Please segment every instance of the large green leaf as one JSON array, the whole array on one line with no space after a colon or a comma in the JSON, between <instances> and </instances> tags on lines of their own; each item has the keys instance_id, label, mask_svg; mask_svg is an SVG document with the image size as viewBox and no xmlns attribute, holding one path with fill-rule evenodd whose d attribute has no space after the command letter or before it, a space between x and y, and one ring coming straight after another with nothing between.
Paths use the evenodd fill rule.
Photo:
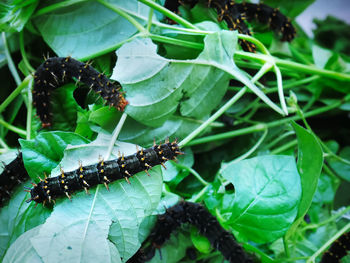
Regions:
<instances>
[{"instance_id":1,"label":"large green leaf","mask_svg":"<svg viewBox=\"0 0 350 263\"><path fill-rule=\"evenodd\" d=\"M29 175L32 179L36 181L38 180L38 176L43 177L46 172L46 174L50 173L53 168L56 167L62 158L64 149L66 148L68 144L77 145L89 142L88 140L81 136L70 132L65 132L56 131L52 132L44 132L39 134L35 139L29 140L19 140L22 149L23 159L26 168Z\"/></svg>"},{"instance_id":2,"label":"large green leaf","mask_svg":"<svg viewBox=\"0 0 350 263\"><path fill-rule=\"evenodd\" d=\"M148 127L128 117L118 138L122 141L131 142L146 147L151 146L154 139L158 142L168 138L171 140L180 139L184 138L200 125L197 120L178 116L173 116L164 122L162 126L154 128L152 127ZM89 116L89 121L100 126L104 129L112 132L116 126L120 118L121 114L115 109L106 106L104 107L93 110Z\"/></svg>"},{"instance_id":3,"label":"large green leaf","mask_svg":"<svg viewBox=\"0 0 350 263\"><path fill-rule=\"evenodd\" d=\"M298 212L298 207L301 196L301 190L300 179L295 162L294 157L278 155L279 156L261 156L235 163L233 162L224 165L221 171L222 176L231 182L235 188L235 198L231 208L232 215L227 219L229 224L250 240L257 242L271 242L284 235L293 222Z\"/></svg>"},{"instance_id":4,"label":"large green leaf","mask_svg":"<svg viewBox=\"0 0 350 263\"><path fill-rule=\"evenodd\" d=\"M5 263L21 263L26 262L37 263L41 263L43 262L36 252L31 243L30 239L38 234L41 226L38 226L28 231L19 237L12 246L11 246L2 262Z\"/></svg>"},{"instance_id":5,"label":"large green leaf","mask_svg":"<svg viewBox=\"0 0 350 263\"><path fill-rule=\"evenodd\" d=\"M131 177L129 185L124 179L109 184L109 192L101 184L90 190L90 195L86 195L84 191L77 192L70 201L66 198L58 199L51 215L42 226L37 236L31 238L31 244L42 259L47 262L120 262L120 258L125 261L134 254L140 245L139 232L141 225L145 233L145 228L150 229L152 221L148 222L148 218L159 203L162 186L162 173L160 167L154 167L150 172L150 176L143 172ZM60 167L66 171L79 168L79 162L85 165L97 162L99 158L104 155L112 137L106 134L99 134L98 138L90 144L72 145L66 148L61 164L52 171L53 176L60 173ZM127 155L135 152L136 146L132 144L117 142L118 146L113 149L113 156L121 152ZM47 244L50 244L50 250L47 249Z\"/></svg>"},{"instance_id":6,"label":"large green leaf","mask_svg":"<svg viewBox=\"0 0 350 263\"><path fill-rule=\"evenodd\" d=\"M29 0L25 1L11 0L7 0L0 4L0 31L15 31L20 32L23 28L37 6L39 2L38 0Z\"/></svg>"},{"instance_id":7,"label":"large green leaf","mask_svg":"<svg viewBox=\"0 0 350 263\"><path fill-rule=\"evenodd\" d=\"M296 133L298 141L298 160L297 165L301 180L302 192L302 196L299 207L298 214L298 218L304 217L312 202L313 197L316 191L320 174L322 169L323 161L323 152L320 146L316 137L312 133L300 126L294 122L292 122L293 127Z\"/></svg>"},{"instance_id":8,"label":"large green leaf","mask_svg":"<svg viewBox=\"0 0 350 263\"><path fill-rule=\"evenodd\" d=\"M237 43L237 32L223 30L206 36L204 40L205 48L195 60L177 60L164 58L157 54L157 46L148 39L137 39L122 46L117 52L118 60L111 78L117 80L123 85L129 104L125 111L136 120L148 126L159 126L172 116L178 108L182 116L200 119L208 115L218 104L227 90L229 79L234 78L245 84L264 101L280 113L282 111L270 101L246 76L234 63L233 58Z\"/></svg>"},{"instance_id":9,"label":"large green leaf","mask_svg":"<svg viewBox=\"0 0 350 263\"><path fill-rule=\"evenodd\" d=\"M129 22L118 14L102 5L96 1L88 1L73 5L48 14L43 15L35 19L35 23L47 44L54 50L57 55L61 56L65 56L69 55L77 59L93 56L98 53L111 49L127 39L137 32L136 28ZM122 0L112 0L111 3L116 7L131 15L135 16L139 22L144 23L148 16L149 8L135 0L124 1Z\"/></svg>"}]
</instances>

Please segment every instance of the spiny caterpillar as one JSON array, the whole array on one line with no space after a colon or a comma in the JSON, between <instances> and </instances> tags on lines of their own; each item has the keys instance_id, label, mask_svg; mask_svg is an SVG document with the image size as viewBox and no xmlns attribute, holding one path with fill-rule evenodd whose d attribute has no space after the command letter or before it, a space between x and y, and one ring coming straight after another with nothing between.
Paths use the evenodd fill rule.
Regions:
<instances>
[{"instance_id":1,"label":"spiny caterpillar","mask_svg":"<svg viewBox=\"0 0 350 263\"><path fill-rule=\"evenodd\" d=\"M75 78L88 86L106 100L109 105L116 108L122 112L128 103L125 99L120 91L121 85L117 82L113 82L107 78L104 74L100 73L87 63L83 63L72 58L68 57L53 57L47 59L39 66L34 74L33 103L37 110L37 114L41 120L43 128L51 126L52 113L50 111L50 91L59 87L73 78Z\"/></svg>"},{"instance_id":2,"label":"spiny caterpillar","mask_svg":"<svg viewBox=\"0 0 350 263\"><path fill-rule=\"evenodd\" d=\"M328 250L324 253L320 262L321 263L339 263L342 258L347 255L347 251L350 250L350 232L347 232L340 236L338 239L334 241Z\"/></svg>"},{"instance_id":3,"label":"spiny caterpillar","mask_svg":"<svg viewBox=\"0 0 350 263\"><path fill-rule=\"evenodd\" d=\"M165 162L169 160L176 160L176 156L183 154L179 149L179 147L176 142L167 142L158 146L155 143L153 147L139 150L135 154L127 156L122 156L114 160L105 161L101 160L96 164L84 166L80 163L80 167L78 169L68 172L61 171L61 175L54 177L42 179L38 184L33 184L33 188L26 188L26 192L30 192L31 198L27 200L27 202L34 201L38 203L50 202L57 198L66 195L70 200L72 192L84 189L88 194L88 189L99 184L104 184L107 189L109 183L119 179L124 179L129 183L129 178L139 172L144 171L148 173L148 170L157 165L164 165Z\"/></svg>"},{"instance_id":4,"label":"spiny caterpillar","mask_svg":"<svg viewBox=\"0 0 350 263\"><path fill-rule=\"evenodd\" d=\"M8 164L4 166L4 170L0 176L0 207L4 205L4 204L10 197L12 191L17 185L22 183L29 178L28 174L24 166L23 160L22 157L22 153L19 153L15 159Z\"/></svg>"},{"instance_id":5,"label":"spiny caterpillar","mask_svg":"<svg viewBox=\"0 0 350 263\"><path fill-rule=\"evenodd\" d=\"M197 227L200 233L207 238L213 247L222 253L223 257L230 262L244 263L245 262L252 262L242 248L235 240L232 234L231 234L223 228L215 217L203 206L201 204L183 201L168 209L165 214L159 215L155 226L149 237L151 247L145 250L139 250L133 257L128 260L128 263L137 262L145 262L151 259L154 255L156 248L159 248L169 239L172 232L185 223L189 223Z\"/></svg>"},{"instance_id":6,"label":"spiny caterpillar","mask_svg":"<svg viewBox=\"0 0 350 263\"><path fill-rule=\"evenodd\" d=\"M212 7L216 9L218 16L218 21L224 20L230 30L238 30L240 34L252 35L244 20L251 20L255 18L261 23L269 24L270 28L276 32L280 32L282 35L281 41L290 41L294 38L296 33L295 29L291 23L289 18L285 16L276 8L269 7L268 5L259 3L260 4L247 3L237 4L232 0L207 0L208 7ZM194 7L199 1L197 0L167 0L165 3L165 7L174 12L178 13L178 7L182 4L189 5L190 8ZM255 52L255 45L245 40L240 40L240 43L244 51Z\"/></svg>"}]
</instances>

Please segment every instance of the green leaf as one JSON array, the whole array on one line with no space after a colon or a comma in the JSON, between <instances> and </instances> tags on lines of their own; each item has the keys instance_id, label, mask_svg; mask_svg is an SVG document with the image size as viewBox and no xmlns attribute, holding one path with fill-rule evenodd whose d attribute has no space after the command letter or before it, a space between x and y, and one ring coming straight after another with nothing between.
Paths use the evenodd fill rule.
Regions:
<instances>
[{"instance_id":1,"label":"green leaf","mask_svg":"<svg viewBox=\"0 0 350 263\"><path fill-rule=\"evenodd\" d=\"M38 181L38 176L43 177L44 173L49 174L54 167L56 167L62 158L64 149L66 148L68 144L77 145L89 142L88 140L81 136L70 132L65 132L56 131L52 132L43 132L38 135L35 139L30 140L26 140L20 139L19 142L22 148L23 160L26 168L29 175L34 181Z\"/></svg>"},{"instance_id":2,"label":"green leaf","mask_svg":"<svg viewBox=\"0 0 350 263\"><path fill-rule=\"evenodd\" d=\"M17 239L13 245L9 248L3 261L1 262L6 263L22 263L26 262L37 263L41 263L43 262L36 252L31 243L31 238L37 235L39 232L41 226L38 226L26 232Z\"/></svg>"},{"instance_id":3,"label":"green leaf","mask_svg":"<svg viewBox=\"0 0 350 263\"><path fill-rule=\"evenodd\" d=\"M77 59L81 59L94 56L99 53L114 49L119 45L137 32L136 28L128 21L118 14L102 5L96 1L86 1L86 2L67 7L51 13L43 15L35 19L35 24L42 35L45 41L55 52L59 56L71 56ZM113 5L136 18L140 23L144 24L148 16L149 8L135 0L124 1L120 0L114 0Z\"/></svg>"},{"instance_id":4,"label":"green leaf","mask_svg":"<svg viewBox=\"0 0 350 263\"><path fill-rule=\"evenodd\" d=\"M284 235L293 222L297 214L299 202L301 197L301 189L300 180L294 158L290 156L261 156L235 163L233 162L223 165L221 172L222 176L233 184L235 188L235 198L231 210L232 214L227 223L251 241L262 243L273 241Z\"/></svg>"},{"instance_id":5,"label":"green leaf","mask_svg":"<svg viewBox=\"0 0 350 263\"><path fill-rule=\"evenodd\" d=\"M191 60L177 60L164 58L157 54L157 46L149 39L136 39L122 46L117 52L118 60L111 78L119 81L126 92L126 97L129 103L125 111L136 120L148 126L161 126L179 107L180 115L200 119L206 116L219 104L227 89L230 78L234 78L246 85L265 102L278 112L283 113L261 90L257 88L235 64L233 60L233 55L236 49L237 39L237 32L223 30L206 36L204 40L205 46L198 58Z\"/></svg>"},{"instance_id":6,"label":"green leaf","mask_svg":"<svg viewBox=\"0 0 350 263\"><path fill-rule=\"evenodd\" d=\"M320 146L316 137L312 133L300 126L294 122L291 123L296 133L298 141L298 160L297 165L300 176L302 189L302 196L299 207L298 214L298 218L304 217L312 202L313 197L316 191L318 183L318 179L320 175L322 169L323 163L323 152Z\"/></svg>"},{"instance_id":7,"label":"green leaf","mask_svg":"<svg viewBox=\"0 0 350 263\"><path fill-rule=\"evenodd\" d=\"M184 233L180 232L177 233L179 234L173 234L167 242L161 248L156 250L155 256L148 262L153 263L165 263L163 262L171 263L175 263L180 262L180 261L186 254L186 249L192 245L192 241L188 238L188 234L184 235Z\"/></svg>"},{"instance_id":8,"label":"green leaf","mask_svg":"<svg viewBox=\"0 0 350 263\"><path fill-rule=\"evenodd\" d=\"M19 185L11 194L11 198L8 204L1 208L0 213L0 259L3 257L5 252L16 239L26 231L43 223L50 214L50 209L37 209L33 206L29 206L25 201L28 197L28 193L23 190L23 185ZM23 184L29 186L30 182L28 181Z\"/></svg>"},{"instance_id":9,"label":"green leaf","mask_svg":"<svg viewBox=\"0 0 350 263\"><path fill-rule=\"evenodd\" d=\"M162 186L162 175L160 167L154 167L150 172L150 176L143 172L131 177L129 185L124 179L109 184L109 192L102 184L90 190L90 195L86 195L84 191L77 192L70 201L66 198L57 200L54 210L41 228L39 234L31 239L34 248L44 261L57 262L69 261L73 258L80 262L94 262L98 261L109 262L118 262L119 257L126 260L133 255L141 244L139 240L139 227L150 229L148 218L159 203ZM97 161L99 156L105 153L106 147L110 141L110 135L99 134L98 138L90 144L70 146L65 150L65 154L60 166L66 171L79 168L78 156L82 165L88 165ZM113 148L113 154L117 155L119 150L127 155L135 152L135 145L118 142L119 147ZM56 167L51 174L60 173L60 167ZM43 244L50 244L50 250Z\"/></svg>"},{"instance_id":10,"label":"green leaf","mask_svg":"<svg viewBox=\"0 0 350 263\"><path fill-rule=\"evenodd\" d=\"M26 23L31 16L37 6L39 2L38 0L18 1L14 0L9 0L4 3L0 3L0 31L4 31L6 32L11 31L15 31L19 32L22 31Z\"/></svg>"},{"instance_id":11,"label":"green leaf","mask_svg":"<svg viewBox=\"0 0 350 263\"><path fill-rule=\"evenodd\" d=\"M83 111L74 98L73 93L76 88L75 84L69 84L53 91L51 96L52 98L51 109L53 113L53 117L52 122L53 123L52 128L54 130L73 131L76 125L77 117L77 111Z\"/></svg>"},{"instance_id":12,"label":"green leaf","mask_svg":"<svg viewBox=\"0 0 350 263\"><path fill-rule=\"evenodd\" d=\"M293 235L298 225L302 222L305 215L309 209L317 189L319 176L320 176L323 164L323 152L321 147L318 142L317 138L310 132L294 122L291 123L296 133L298 141L298 161L297 165L300 176L302 191L302 195L299 206L297 218L292 226L288 232L287 237Z\"/></svg>"},{"instance_id":13,"label":"green leaf","mask_svg":"<svg viewBox=\"0 0 350 263\"><path fill-rule=\"evenodd\" d=\"M205 237L199 234L198 228L192 227L190 232L191 240L196 248L202 253L206 254L210 253L210 252L212 249L211 245L208 239Z\"/></svg>"},{"instance_id":14,"label":"green leaf","mask_svg":"<svg viewBox=\"0 0 350 263\"><path fill-rule=\"evenodd\" d=\"M329 164L334 171L343 179L349 182L350 182L350 165L340 160L333 157L329 159ZM348 161L350 161L350 148L349 146L345 146L339 153L339 156L344 159Z\"/></svg>"}]
</instances>

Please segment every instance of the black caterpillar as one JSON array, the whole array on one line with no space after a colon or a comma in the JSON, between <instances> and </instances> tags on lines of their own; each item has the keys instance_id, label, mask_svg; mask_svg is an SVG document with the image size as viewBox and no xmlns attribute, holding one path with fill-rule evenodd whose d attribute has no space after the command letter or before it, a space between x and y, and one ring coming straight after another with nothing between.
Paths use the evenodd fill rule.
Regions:
<instances>
[{"instance_id":1,"label":"black caterpillar","mask_svg":"<svg viewBox=\"0 0 350 263\"><path fill-rule=\"evenodd\" d=\"M189 223L197 227L202 235L208 238L209 241L213 247L222 253L223 257L232 263L237 262L237 263L252 262L239 244L235 240L233 236L229 232L224 229L213 215L209 213L205 207L197 203L187 202L183 201L168 209L165 214L160 215L152 232L149 237L150 243L152 244L150 248L144 250L140 249L134 256L127 261L128 263L145 262L149 260L154 256L156 248L160 248L170 237L171 233L184 223Z\"/></svg>"},{"instance_id":2,"label":"black caterpillar","mask_svg":"<svg viewBox=\"0 0 350 263\"><path fill-rule=\"evenodd\" d=\"M220 21L224 20L230 30L238 30L239 33L250 35L252 34L244 21L245 19L250 20L256 18L260 23L269 24L270 28L276 32L280 32L282 35L281 41L290 41L294 38L296 33L295 29L291 23L289 18L285 16L277 9L261 3L257 4L247 3L237 4L232 0L207 0L208 6L216 9L218 16L218 20ZM165 7L174 12L178 13L178 9L181 4L185 4L190 6L190 8L194 7L200 0L166 0ZM239 40L244 51L255 52L255 45L245 40Z\"/></svg>"},{"instance_id":3,"label":"black caterpillar","mask_svg":"<svg viewBox=\"0 0 350 263\"><path fill-rule=\"evenodd\" d=\"M341 259L342 258L347 255L347 251L350 250L350 232L347 232L342 235L336 240L334 241L328 250L324 253L320 262L323 263L339 263Z\"/></svg>"},{"instance_id":4,"label":"black caterpillar","mask_svg":"<svg viewBox=\"0 0 350 263\"><path fill-rule=\"evenodd\" d=\"M68 172L61 171L61 175L54 177L42 179L38 184L33 184L34 188L27 188L26 191L30 192L31 198L27 200L27 202L34 201L38 203L50 202L57 198L65 195L70 199L70 195L75 191L83 189L88 193L88 189L98 184L104 184L107 189L110 182L123 178L129 182L129 178L141 171L146 171L159 164L164 165L163 163L169 160L175 160L178 155L183 154L179 149L179 147L176 142L166 142L166 143L137 151L135 154L119 158L114 160L104 161L102 160L96 164L85 166L80 165L78 169Z\"/></svg>"},{"instance_id":5,"label":"black caterpillar","mask_svg":"<svg viewBox=\"0 0 350 263\"><path fill-rule=\"evenodd\" d=\"M28 174L24 166L22 155L22 153L19 153L16 158L7 165L4 166L4 170L0 176L0 206L1 208L4 204L10 197L12 190L18 185L22 183L29 178Z\"/></svg>"},{"instance_id":6,"label":"black caterpillar","mask_svg":"<svg viewBox=\"0 0 350 263\"><path fill-rule=\"evenodd\" d=\"M88 64L81 62L69 57L52 57L54 58L49 58L39 66L34 74L33 103L37 110L37 114L41 120L43 128L51 126L52 113L50 111L50 91L61 86L69 80L75 78L87 85L93 90L104 98L110 106L115 107L122 112L127 104L128 104L120 91L121 85L117 82L111 82L104 74L100 73Z\"/></svg>"}]
</instances>

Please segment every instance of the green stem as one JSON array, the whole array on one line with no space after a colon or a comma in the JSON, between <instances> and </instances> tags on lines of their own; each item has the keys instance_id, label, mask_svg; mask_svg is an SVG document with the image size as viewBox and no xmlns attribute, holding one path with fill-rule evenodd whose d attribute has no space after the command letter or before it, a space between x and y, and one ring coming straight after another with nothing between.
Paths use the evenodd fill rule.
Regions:
<instances>
[{"instance_id":1,"label":"green stem","mask_svg":"<svg viewBox=\"0 0 350 263\"><path fill-rule=\"evenodd\" d=\"M285 151L292 147L296 146L298 142L296 141L298 140L293 140L289 142L271 151L271 154L275 155Z\"/></svg>"},{"instance_id":2,"label":"green stem","mask_svg":"<svg viewBox=\"0 0 350 263\"><path fill-rule=\"evenodd\" d=\"M20 50L24 64L25 64L28 70L28 71L32 72L36 71L35 70L30 64L25 51L24 43L24 39L23 34L24 36L24 32L23 29L20 33Z\"/></svg>"},{"instance_id":3,"label":"green stem","mask_svg":"<svg viewBox=\"0 0 350 263\"><path fill-rule=\"evenodd\" d=\"M26 136L26 131L17 127L14 126L6 122L2 119L0 119L0 125L4 126L5 128L23 136Z\"/></svg>"},{"instance_id":4,"label":"green stem","mask_svg":"<svg viewBox=\"0 0 350 263\"><path fill-rule=\"evenodd\" d=\"M104 158L106 160L108 160L110 157L114 147L116 141L124 124L126 119L128 115L124 112L121 117L114 131L113 132L111 140L106 154Z\"/></svg>"},{"instance_id":5,"label":"green stem","mask_svg":"<svg viewBox=\"0 0 350 263\"><path fill-rule=\"evenodd\" d=\"M267 124L261 123L250 127L244 128L237 130L223 133L204 137L194 140L186 144L187 146L191 146L206 143L213 141L221 140L230 138L238 136L261 131L267 128L272 128L289 122L293 120L295 121L301 119L299 115L290 117L271 122ZM328 111L334 109L338 107L344 103L350 100L350 96L346 96L343 100L340 100L332 104L313 110L309 112L305 113L305 117L309 117L317 115Z\"/></svg>"},{"instance_id":6,"label":"green stem","mask_svg":"<svg viewBox=\"0 0 350 263\"><path fill-rule=\"evenodd\" d=\"M198 181L199 181L205 186L209 185L210 184L206 181L193 169L184 165L180 164L179 165L177 162L176 167L182 168L180 169L184 169L188 171L193 175L195 176Z\"/></svg>"},{"instance_id":7,"label":"green stem","mask_svg":"<svg viewBox=\"0 0 350 263\"><path fill-rule=\"evenodd\" d=\"M288 116L288 112L284 96L282 80L282 76L279 68L275 65L273 65L273 66L277 81L277 85L279 98L281 105L282 108L286 116L287 114Z\"/></svg>"},{"instance_id":8,"label":"green stem","mask_svg":"<svg viewBox=\"0 0 350 263\"><path fill-rule=\"evenodd\" d=\"M248 250L249 251L253 252L259 255L260 255L262 261L260 262L269 263L275 262L274 260L262 251L257 248L254 246L248 243L244 243L243 245L244 249Z\"/></svg>"},{"instance_id":9,"label":"green stem","mask_svg":"<svg viewBox=\"0 0 350 263\"><path fill-rule=\"evenodd\" d=\"M291 82L293 83L285 84L283 87L284 90L300 86L304 84L310 83L311 82L320 78L320 77L316 75L317 76L311 76L307 78L295 81ZM265 93L267 94L272 93L278 91L278 87L276 88L271 88L267 89Z\"/></svg>"},{"instance_id":10,"label":"green stem","mask_svg":"<svg viewBox=\"0 0 350 263\"><path fill-rule=\"evenodd\" d=\"M275 64L282 67L282 68L294 71L306 73L314 75L317 75L339 80L346 81L350 81L350 74L342 73L337 72L318 68L315 66L304 65L299 63L294 62L280 59L275 57L269 56L262 54L257 54L241 51L236 51L234 55L238 58L246 59L256 61L263 63L270 62L271 64Z\"/></svg>"},{"instance_id":11,"label":"green stem","mask_svg":"<svg viewBox=\"0 0 350 263\"><path fill-rule=\"evenodd\" d=\"M318 257L322 252L326 250L328 246L329 246L336 240L344 233L348 231L350 228L350 223L349 223L346 225L340 230L329 240L313 254L306 262L307 263L315 262L316 257Z\"/></svg>"},{"instance_id":12,"label":"green stem","mask_svg":"<svg viewBox=\"0 0 350 263\"><path fill-rule=\"evenodd\" d=\"M308 225L302 229L300 230L303 232L307 231L308 230L316 229L324 225L326 225L332 222L337 220L337 219L345 214L350 211L350 206L345 209L344 209L328 218L328 219L321 222L317 224L312 224Z\"/></svg>"},{"instance_id":13,"label":"green stem","mask_svg":"<svg viewBox=\"0 0 350 263\"><path fill-rule=\"evenodd\" d=\"M138 29L138 31L143 33L147 33L147 30L135 19L127 13L122 10L114 5L110 4L110 3L103 0L96 0L100 3L109 9L113 11L122 17L123 17L127 20Z\"/></svg>"},{"instance_id":14,"label":"green stem","mask_svg":"<svg viewBox=\"0 0 350 263\"><path fill-rule=\"evenodd\" d=\"M235 163L245 159L249 156L259 147L266 137L268 133L268 130L266 129L263 134L252 148L248 151L239 157L235 159L231 162L229 163Z\"/></svg>"},{"instance_id":15,"label":"green stem","mask_svg":"<svg viewBox=\"0 0 350 263\"><path fill-rule=\"evenodd\" d=\"M291 135L295 135L295 132L294 131L291 131L287 132L276 138L268 144L266 145L265 146L266 149L270 149L275 145L287 137Z\"/></svg>"},{"instance_id":16,"label":"green stem","mask_svg":"<svg viewBox=\"0 0 350 263\"><path fill-rule=\"evenodd\" d=\"M289 248L288 241L286 238L286 236L284 236L283 239L284 249L286 257L289 258L290 256L290 252Z\"/></svg>"},{"instance_id":17,"label":"green stem","mask_svg":"<svg viewBox=\"0 0 350 263\"><path fill-rule=\"evenodd\" d=\"M27 104L27 112L26 129L26 139L28 140L32 139L31 138L32 113L33 106L32 99L32 94L31 90L32 82L33 79L32 78L28 85Z\"/></svg>"},{"instance_id":18,"label":"green stem","mask_svg":"<svg viewBox=\"0 0 350 263\"><path fill-rule=\"evenodd\" d=\"M193 196L187 201L194 202L198 202L202 197L208 189L210 185L205 186L198 194L197 194Z\"/></svg>"},{"instance_id":19,"label":"green stem","mask_svg":"<svg viewBox=\"0 0 350 263\"><path fill-rule=\"evenodd\" d=\"M149 33L152 26L152 22L154 11L154 9L150 8L149 12L147 25L146 29Z\"/></svg>"},{"instance_id":20,"label":"green stem","mask_svg":"<svg viewBox=\"0 0 350 263\"><path fill-rule=\"evenodd\" d=\"M28 86L30 81L31 81L32 77L31 74L24 79L22 83L20 83L16 89L12 92L0 106L0 113L4 111L7 106L20 94L22 90Z\"/></svg>"},{"instance_id":21,"label":"green stem","mask_svg":"<svg viewBox=\"0 0 350 263\"><path fill-rule=\"evenodd\" d=\"M179 143L179 146L182 147L186 145L188 143L200 133L204 130L214 121L219 117L237 101L243 96L247 89L248 88L244 87L234 96L227 102L215 113L206 121L195 130ZM264 64L264 65L256 74L251 80L252 83L254 83L260 79L271 67L272 66L268 64Z\"/></svg>"},{"instance_id":22,"label":"green stem","mask_svg":"<svg viewBox=\"0 0 350 263\"><path fill-rule=\"evenodd\" d=\"M201 43L197 43L190 41L182 40L169 37L152 34L150 34L146 36L149 37L153 40L158 41L164 43L175 45L179 45L179 46L191 48L199 50L203 50L204 46L205 45Z\"/></svg>"},{"instance_id":23,"label":"green stem","mask_svg":"<svg viewBox=\"0 0 350 263\"><path fill-rule=\"evenodd\" d=\"M187 28L198 30L199 30L198 28L186 20L179 16L175 14L169 10L162 6L156 3L151 0L139 0L139 1L157 11L158 11L174 21L183 26Z\"/></svg>"},{"instance_id":24,"label":"green stem","mask_svg":"<svg viewBox=\"0 0 350 263\"><path fill-rule=\"evenodd\" d=\"M205 129L214 121L219 117L230 107L243 96L247 89L248 88L243 88L223 106L214 114L206 121L202 124L195 130L179 143L179 147L184 147L182 146L188 145L188 143Z\"/></svg>"},{"instance_id":25,"label":"green stem","mask_svg":"<svg viewBox=\"0 0 350 263\"><path fill-rule=\"evenodd\" d=\"M8 146L2 138L0 138L0 145L6 150L10 149L9 148Z\"/></svg>"},{"instance_id":26,"label":"green stem","mask_svg":"<svg viewBox=\"0 0 350 263\"><path fill-rule=\"evenodd\" d=\"M58 3L47 6L37 11L32 17L33 18L46 14L51 12L62 8L71 6L72 5L83 2L85 2L88 0L70 0L68 1L62 1Z\"/></svg>"},{"instance_id":27,"label":"green stem","mask_svg":"<svg viewBox=\"0 0 350 263\"><path fill-rule=\"evenodd\" d=\"M7 43L6 35L5 32L2 32L2 38L4 46L4 50L8 65L10 71L17 85L20 85L21 81L21 80L18 73L11 56Z\"/></svg>"}]
</instances>

